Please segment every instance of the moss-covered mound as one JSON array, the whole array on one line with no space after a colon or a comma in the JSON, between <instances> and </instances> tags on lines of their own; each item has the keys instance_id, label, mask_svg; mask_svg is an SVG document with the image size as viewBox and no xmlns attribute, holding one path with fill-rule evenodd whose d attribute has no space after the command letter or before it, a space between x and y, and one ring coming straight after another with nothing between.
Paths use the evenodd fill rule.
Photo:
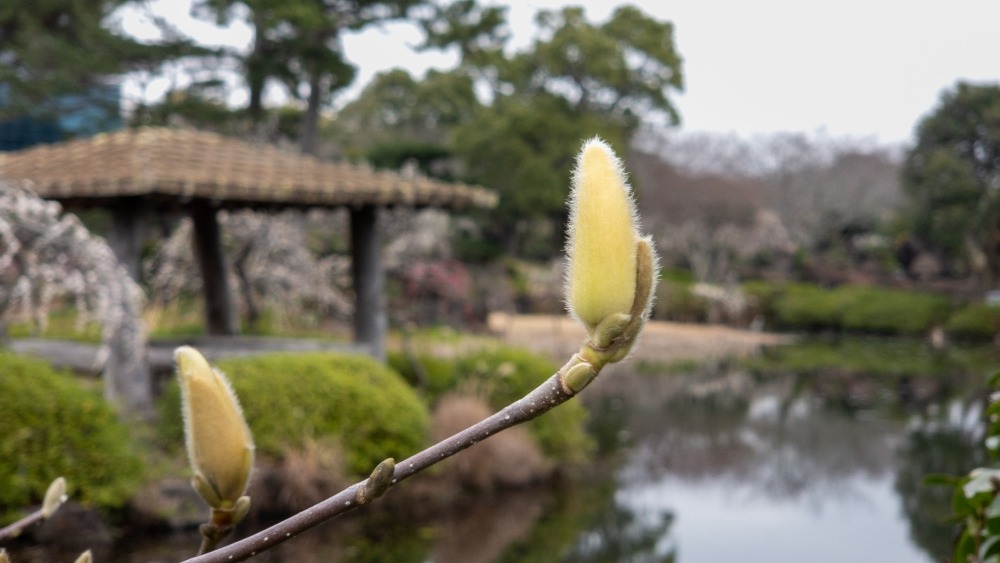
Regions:
<instances>
[{"instance_id":1,"label":"moss-covered mound","mask_svg":"<svg viewBox=\"0 0 1000 563\"><path fill-rule=\"evenodd\" d=\"M414 453L425 445L429 417L427 408L413 390L392 370L367 357L318 353L302 354L286 353L220 361L217 366L229 378L242 405L259 453L280 458L291 448L304 447L308 442L333 439L341 444L347 456L346 468L355 476L367 476L378 462L388 457L401 459ZM183 441L178 386L172 383L162 401L163 432L178 445Z\"/></svg>"},{"instance_id":2,"label":"moss-covered mound","mask_svg":"<svg viewBox=\"0 0 1000 563\"><path fill-rule=\"evenodd\" d=\"M492 346L468 353L452 360L422 356L418 357L422 374L415 374L413 363L402 354L391 354L390 363L411 381L423 381L432 401L436 401L443 394L454 390L485 396L493 410L499 410L528 393L555 373L559 367L546 358L522 349L502 346ZM546 457L558 461L581 461L593 449L593 441L586 432L587 412L580 402L574 400L561 405L526 424Z\"/></svg>"},{"instance_id":3,"label":"moss-covered mound","mask_svg":"<svg viewBox=\"0 0 1000 563\"><path fill-rule=\"evenodd\" d=\"M123 506L136 491L142 474L142 464L130 446L130 437L114 412L98 393L85 389L72 374L56 372L45 362L0 351L0 521L12 521L17 511L40 501L52 480L59 476L66 477L71 498L102 508Z\"/></svg>"}]
</instances>

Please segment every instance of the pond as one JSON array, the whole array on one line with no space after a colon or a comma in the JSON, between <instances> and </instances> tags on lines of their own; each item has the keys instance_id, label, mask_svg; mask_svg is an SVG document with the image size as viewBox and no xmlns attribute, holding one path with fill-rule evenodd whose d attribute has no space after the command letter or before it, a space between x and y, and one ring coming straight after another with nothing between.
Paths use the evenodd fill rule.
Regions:
<instances>
[{"instance_id":1,"label":"pond","mask_svg":"<svg viewBox=\"0 0 1000 563\"><path fill-rule=\"evenodd\" d=\"M848 375L841 373L755 375L740 366L724 363L691 369L688 373L652 373L633 364L613 367L581 395L591 413L591 425L603 459L584 477L542 490L500 493L463 505L450 514L415 521L395 518L390 510L373 506L319 527L255 560L265 561L374 561L451 563L538 562L655 562L708 563L722 561L814 562L875 561L930 563L948 555L954 527L948 523L950 490L922 485L923 476L933 473L963 474L985 462L981 446L985 374L918 377ZM132 563L183 560L198 543L192 534L120 542L110 560Z\"/></svg>"},{"instance_id":2,"label":"pond","mask_svg":"<svg viewBox=\"0 0 1000 563\"><path fill-rule=\"evenodd\" d=\"M936 472L964 473L980 461L982 395L978 392L930 396L909 404L898 386L880 385L874 377L788 376L759 380L740 370L725 369L677 378L626 375L600 389L606 404L620 403L630 446L616 477L616 503L642 522L673 518L669 531L658 538L654 556L635 560L661 560L668 554L685 563L742 560L775 562L823 562L864 561L931 562L947 555L953 530L945 521L949 513L949 491L922 486L922 476Z\"/></svg>"}]
</instances>

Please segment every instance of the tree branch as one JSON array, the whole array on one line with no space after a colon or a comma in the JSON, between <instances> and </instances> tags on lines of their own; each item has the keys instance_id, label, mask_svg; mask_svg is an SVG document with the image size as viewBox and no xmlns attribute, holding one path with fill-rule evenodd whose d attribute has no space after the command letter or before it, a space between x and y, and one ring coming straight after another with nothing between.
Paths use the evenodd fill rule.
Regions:
<instances>
[{"instance_id":1,"label":"tree branch","mask_svg":"<svg viewBox=\"0 0 1000 563\"><path fill-rule=\"evenodd\" d=\"M39 509L25 517L1 529L0 530L0 540L17 537L27 528L32 525L45 519L46 517L42 509Z\"/></svg>"},{"instance_id":2,"label":"tree branch","mask_svg":"<svg viewBox=\"0 0 1000 563\"><path fill-rule=\"evenodd\" d=\"M391 485L396 484L507 428L529 421L572 398L575 394L563 384L561 373L580 361L575 355L562 369L528 394L491 416L460 432L396 464ZM245 560L273 547L321 523L366 504L370 500L359 494L365 488L366 479L289 518L253 535L212 552L189 559L186 563L225 563Z\"/></svg>"}]
</instances>

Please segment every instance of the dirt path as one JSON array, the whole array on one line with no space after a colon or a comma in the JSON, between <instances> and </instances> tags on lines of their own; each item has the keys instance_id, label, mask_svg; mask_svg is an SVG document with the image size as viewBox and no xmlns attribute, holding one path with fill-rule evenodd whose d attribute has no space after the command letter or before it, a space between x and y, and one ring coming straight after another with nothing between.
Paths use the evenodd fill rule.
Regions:
<instances>
[{"instance_id":1,"label":"dirt path","mask_svg":"<svg viewBox=\"0 0 1000 563\"><path fill-rule=\"evenodd\" d=\"M666 362L689 359L700 360L754 354L763 346L789 343L793 338L786 335L739 330L721 326L651 321L647 325L632 355L635 360ZM491 313L488 320L489 329L510 344L524 347L551 356L558 361L566 360L578 349L585 336L584 330L575 322L564 316L530 315L511 315L504 313Z\"/></svg>"}]
</instances>

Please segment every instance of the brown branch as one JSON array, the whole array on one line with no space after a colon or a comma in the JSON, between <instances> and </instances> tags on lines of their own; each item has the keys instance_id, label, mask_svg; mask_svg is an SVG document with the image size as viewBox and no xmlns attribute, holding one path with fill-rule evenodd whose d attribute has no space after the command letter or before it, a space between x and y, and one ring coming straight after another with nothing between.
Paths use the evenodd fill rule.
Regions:
<instances>
[{"instance_id":1,"label":"brown branch","mask_svg":"<svg viewBox=\"0 0 1000 563\"><path fill-rule=\"evenodd\" d=\"M0 540L17 537L28 527L37 522L44 520L46 516L43 510L39 509L25 517L1 529L0 530Z\"/></svg>"},{"instance_id":2,"label":"brown branch","mask_svg":"<svg viewBox=\"0 0 1000 563\"><path fill-rule=\"evenodd\" d=\"M473 445L505 429L531 420L573 397L574 393L563 384L561 373L580 361L575 355L567 365L537 388L497 413L450 437L396 464L391 485L396 484ZM245 560L273 547L321 523L366 504L369 500L362 492L368 480L355 484L309 508L260 532L212 552L189 559L186 563L225 563Z\"/></svg>"}]
</instances>

